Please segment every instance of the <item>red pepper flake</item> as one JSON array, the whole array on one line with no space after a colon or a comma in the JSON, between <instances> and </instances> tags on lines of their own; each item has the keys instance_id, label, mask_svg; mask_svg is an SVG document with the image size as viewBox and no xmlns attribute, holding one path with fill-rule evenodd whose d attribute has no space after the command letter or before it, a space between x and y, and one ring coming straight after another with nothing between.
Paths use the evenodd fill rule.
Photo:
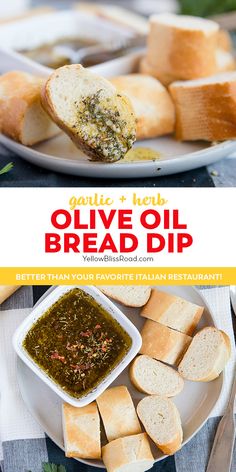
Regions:
<instances>
[{"instance_id":1,"label":"red pepper flake","mask_svg":"<svg viewBox=\"0 0 236 472\"><path fill-rule=\"evenodd\" d=\"M64 356L60 356L58 352L56 351L53 353L52 353L50 357L52 358L50 359L55 359L65 363L66 361Z\"/></svg>"},{"instance_id":2,"label":"red pepper flake","mask_svg":"<svg viewBox=\"0 0 236 472\"><path fill-rule=\"evenodd\" d=\"M89 337L93 334L92 333L90 330L86 330L88 331L82 332L81 331L80 336L83 337Z\"/></svg>"},{"instance_id":3,"label":"red pepper flake","mask_svg":"<svg viewBox=\"0 0 236 472\"><path fill-rule=\"evenodd\" d=\"M95 327L95 329L101 329L101 325L99 324L98 323Z\"/></svg>"}]
</instances>

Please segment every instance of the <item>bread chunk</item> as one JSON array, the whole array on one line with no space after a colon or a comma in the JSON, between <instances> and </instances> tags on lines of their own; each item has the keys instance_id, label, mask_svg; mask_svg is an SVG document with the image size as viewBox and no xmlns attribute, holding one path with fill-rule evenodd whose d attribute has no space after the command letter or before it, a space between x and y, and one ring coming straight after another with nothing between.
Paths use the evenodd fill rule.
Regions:
<instances>
[{"instance_id":1,"label":"bread chunk","mask_svg":"<svg viewBox=\"0 0 236 472\"><path fill-rule=\"evenodd\" d=\"M166 326L151 320L147 320L144 325L141 333L142 337L142 346L140 352L142 354L144 354L161 361L174 365L178 365L188 347L190 343L192 338L184 334L174 330Z\"/></svg>"},{"instance_id":2,"label":"bread chunk","mask_svg":"<svg viewBox=\"0 0 236 472\"><path fill-rule=\"evenodd\" d=\"M128 390L126 386L120 386L118 387L113 387L108 389L97 398L97 402L100 414L102 418L107 438L109 442L115 439L130 435L141 433L141 428L135 409L133 402Z\"/></svg>"},{"instance_id":3,"label":"bread chunk","mask_svg":"<svg viewBox=\"0 0 236 472\"><path fill-rule=\"evenodd\" d=\"M137 409L137 413L147 433L161 451L165 454L171 455L178 451L181 447L183 435L180 416L177 408L172 401L164 396L154 395L146 397L139 402Z\"/></svg>"},{"instance_id":4,"label":"bread chunk","mask_svg":"<svg viewBox=\"0 0 236 472\"><path fill-rule=\"evenodd\" d=\"M12 139L19 142L24 145L31 146L40 142L56 136L60 131L42 107L40 99L41 90L46 80L20 71L13 71L0 76L0 132Z\"/></svg>"},{"instance_id":5,"label":"bread chunk","mask_svg":"<svg viewBox=\"0 0 236 472\"><path fill-rule=\"evenodd\" d=\"M181 376L171 367L146 355L141 355L136 357L136 358L131 365L130 370L130 379L134 386L140 391L149 395L157 394L172 397L178 395L182 390L184 386L184 382Z\"/></svg>"},{"instance_id":6,"label":"bread chunk","mask_svg":"<svg viewBox=\"0 0 236 472\"><path fill-rule=\"evenodd\" d=\"M162 82L169 76L170 82L174 80L185 80L209 76L217 72L215 52L219 41L219 27L217 23L213 21L192 16L176 15L169 13L165 13L151 16L146 58L148 63L155 69L156 77Z\"/></svg>"},{"instance_id":7,"label":"bread chunk","mask_svg":"<svg viewBox=\"0 0 236 472\"><path fill-rule=\"evenodd\" d=\"M146 304L151 294L151 288L148 286L109 286L105 286L101 285L97 287L104 293L104 294L122 304L126 306L135 307L140 307Z\"/></svg>"},{"instance_id":8,"label":"bread chunk","mask_svg":"<svg viewBox=\"0 0 236 472\"><path fill-rule=\"evenodd\" d=\"M100 426L100 420L96 402L94 402L84 407L78 408L65 403L63 405L62 415L63 419L64 442L65 448L65 453L67 457L74 457L88 459L101 459L101 453Z\"/></svg>"},{"instance_id":9,"label":"bread chunk","mask_svg":"<svg viewBox=\"0 0 236 472\"><path fill-rule=\"evenodd\" d=\"M220 141L236 138L236 72L226 72L208 78L189 81L182 81L174 82L169 88L171 94L176 107L176 135L177 139L185 141L197 140L214 141Z\"/></svg>"},{"instance_id":10,"label":"bread chunk","mask_svg":"<svg viewBox=\"0 0 236 472\"><path fill-rule=\"evenodd\" d=\"M111 442L102 448L102 456L107 472L144 472L149 469L154 465L154 459L150 447L149 441L146 433L139 434L117 439Z\"/></svg>"},{"instance_id":11,"label":"bread chunk","mask_svg":"<svg viewBox=\"0 0 236 472\"><path fill-rule=\"evenodd\" d=\"M197 305L182 298L153 288L148 302L142 310L141 312L141 316L158 322L188 335L192 335L196 327L200 320L204 310L204 307Z\"/></svg>"},{"instance_id":12,"label":"bread chunk","mask_svg":"<svg viewBox=\"0 0 236 472\"><path fill-rule=\"evenodd\" d=\"M170 96L166 88L157 80L149 75L137 74L129 74L111 79L111 81L120 92L128 96L132 104L137 121L137 140L142 139L151 138L168 134L174 132L175 116L175 110Z\"/></svg>"},{"instance_id":13,"label":"bread chunk","mask_svg":"<svg viewBox=\"0 0 236 472\"><path fill-rule=\"evenodd\" d=\"M77 147L83 151L94 160L110 162L120 161L132 146L136 138L136 123L133 108L128 98L117 92L116 88L107 80L82 67L81 65L71 65L59 68L48 79L43 89L41 98L43 106L48 113L61 129L65 131Z\"/></svg>"},{"instance_id":14,"label":"bread chunk","mask_svg":"<svg viewBox=\"0 0 236 472\"><path fill-rule=\"evenodd\" d=\"M194 337L178 368L180 374L187 380L207 382L213 380L218 377L225 367L226 364L229 359L231 350L230 341L229 337L223 332L214 327L206 327L199 331Z\"/></svg>"}]
</instances>

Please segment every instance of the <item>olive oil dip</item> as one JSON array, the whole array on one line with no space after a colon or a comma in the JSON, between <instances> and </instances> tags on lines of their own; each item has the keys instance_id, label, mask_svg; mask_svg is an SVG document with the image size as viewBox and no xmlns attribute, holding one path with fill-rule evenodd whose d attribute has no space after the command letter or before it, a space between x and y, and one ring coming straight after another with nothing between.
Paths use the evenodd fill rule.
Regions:
<instances>
[{"instance_id":1,"label":"olive oil dip","mask_svg":"<svg viewBox=\"0 0 236 472\"><path fill-rule=\"evenodd\" d=\"M118 162L128 162L147 161L155 161L161 158L161 153L151 148L145 147L137 147L129 150L125 155L123 160Z\"/></svg>"},{"instance_id":2,"label":"olive oil dip","mask_svg":"<svg viewBox=\"0 0 236 472\"><path fill-rule=\"evenodd\" d=\"M124 357L130 349L132 341L129 335L111 315L90 295L83 290L75 287L61 297L37 320L28 332L23 342L23 347L39 367L66 392L75 398L80 398L97 386Z\"/></svg>"}]
</instances>

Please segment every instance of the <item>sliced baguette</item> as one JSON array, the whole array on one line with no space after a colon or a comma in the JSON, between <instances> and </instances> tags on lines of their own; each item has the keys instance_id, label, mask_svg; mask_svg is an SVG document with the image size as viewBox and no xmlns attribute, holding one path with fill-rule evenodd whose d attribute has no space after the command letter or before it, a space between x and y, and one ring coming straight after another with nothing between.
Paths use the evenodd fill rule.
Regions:
<instances>
[{"instance_id":1,"label":"sliced baguette","mask_svg":"<svg viewBox=\"0 0 236 472\"><path fill-rule=\"evenodd\" d=\"M178 395L182 390L184 386L184 382L181 376L172 368L146 355L140 355L132 362L130 369L130 379L134 386L140 391L147 394L152 395L156 394L171 397Z\"/></svg>"},{"instance_id":2,"label":"sliced baguette","mask_svg":"<svg viewBox=\"0 0 236 472\"><path fill-rule=\"evenodd\" d=\"M231 38L230 34L227 30L221 29L220 28L218 35L218 46L221 50L222 49L227 52L232 52L233 50L233 42Z\"/></svg>"},{"instance_id":3,"label":"sliced baguette","mask_svg":"<svg viewBox=\"0 0 236 472\"><path fill-rule=\"evenodd\" d=\"M236 65L234 57L232 53L219 48L216 51L216 58L217 66L217 70L219 73L223 72L232 71L236 69Z\"/></svg>"},{"instance_id":4,"label":"sliced baguette","mask_svg":"<svg viewBox=\"0 0 236 472\"><path fill-rule=\"evenodd\" d=\"M42 94L42 103L45 109L60 128L64 130L78 147L93 159L108 162L113 162L121 159L132 146L136 136L136 126L134 112L131 104L128 98L118 93L115 87L107 80L82 67L81 65L72 65L59 68L50 76L43 89Z\"/></svg>"},{"instance_id":5,"label":"sliced baguette","mask_svg":"<svg viewBox=\"0 0 236 472\"><path fill-rule=\"evenodd\" d=\"M172 401L164 396L156 395L143 398L138 404L137 411L139 417L147 433L161 451L165 454L172 455L180 449L183 438L183 434L180 416L176 406Z\"/></svg>"},{"instance_id":6,"label":"sliced baguette","mask_svg":"<svg viewBox=\"0 0 236 472\"><path fill-rule=\"evenodd\" d=\"M204 310L204 307L199 306L188 301L180 297L155 289L152 289L151 296L141 312L141 316L156 321L169 327L189 335L191 336L200 320Z\"/></svg>"},{"instance_id":7,"label":"sliced baguette","mask_svg":"<svg viewBox=\"0 0 236 472\"><path fill-rule=\"evenodd\" d=\"M202 77L206 77L217 72L215 53L219 39L218 37L219 27L217 23L213 21L195 17L177 15L165 13L151 16L150 21L150 30L148 38L147 53L147 62L155 69L157 78L162 82L162 76L166 77L175 78L175 80L184 80Z\"/></svg>"},{"instance_id":8,"label":"sliced baguette","mask_svg":"<svg viewBox=\"0 0 236 472\"><path fill-rule=\"evenodd\" d=\"M66 457L74 457L88 459L100 459L101 457L100 421L99 415L96 403L94 402L84 407L78 408L65 403L63 405L62 410L64 441Z\"/></svg>"},{"instance_id":9,"label":"sliced baguette","mask_svg":"<svg viewBox=\"0 0 236 472\"><path fill-rule=\"evenodd\" d=\"M192 338L184 334L174 330L166 326L151 320L147 320L144 325L141 333L142 337L142 346L140 352L142 354L144 354L161 361L174 365L178 365L189 345L192 339Z\"/></svg>"},{"instance_id":10,"label":"sliced baguette","mask_svg":"<svg viewBox=\"0 0 236 472\"><path fill-rule=\"evenodd\" d=\"M0 132L14 140L19 142L27 146L30 146L57 135L61 131L53 122L41 106L40 98L41 90L44 84L45 80L23 72L17 71L13 71L0 76Z\"/></svg>"},{"instance_id":11,"label":"sliced baguette","mask_svg":"<svg viewBox=\"0 0 236 472\"><path fill-rule=\"evenodd\" d=\"M137 139L143 139L155 137L171 133L174 131L175 115L175 109L167 89L157 80L149 75L135 74L130 74L112 78L111 80L112 84L122 93L128 96L132 104L137 121Z\"/></svg>"},{"instance_id":12,"label":"sliced baguette","mask_svg":"<svg viewBox=\"0 0 236 472\"><path fill-rule=\"evenodd\" d=\"M102 448L102 456L107 472L144 472L149 469L154 465L154 459L151 450L147 435L146 433L139 434L117 439L111 442Z\"/></svg>"},{"instance_id":13,"label":"sliced baguette","mask_svg":"<svg viewBox=\"0 0 236 472\"><path fill-rule=\"evenodd\" d=\"M168 85L176 80L176 76L171 75L162 71L163 72L158 71L152 64L150 64L146 56L145 56L140 60L139 67L139 72L142 74L151 76L157 79L164 86L168 86Z\"/></svg>"},{"instance_id":14,"label":"sliced baguette","mask_svg":"<svg viewBox=\"0 0 236 472\"><path fill-rule=\"evenodd\" d=\"M14 292L20 288L20 286L8 285L0 285L0 305L13 294Z\"/></svg>"},{"instance_id":15,"label":"sliced baguette","mask_svg":"<svg viewBox=\"0 0 236 472\"><path fill-rule=\"evenodd\" d=\"M150 296L151 292L151 288L148 286L103 286L97 286L105 295L117 301L126 306L135 307L140 307L146 304Z\"/></svg>"},{"instance_id":16,"label":"sliced baguette","mask_svg":"<svg viewBox=\"0 0 236 472\"><path fill-rule=\"evenodd\" d=\"M218 377L223 370L228 360L229 360L231 351L230 340L226 333L213 327L206 327L199 331L194 337L188 349L179 365L178 369L183 378L188 380L206 382L213 380Z\"/></svg>"},{"instance_id":17,"label":"sliced baguette","mask_svg":"<svg viewBox=\"0 0 236 472\"><path fill-rule=\"evenodd\" d=\"M192 140L221 141L236 138L236 72L226 72L208 78L189 81L181 81L173 83L169 88L176 107L176 137L180 140Z\"/></svg>"},{"instance_id":18,"label":"sliced baguette","mask_svg":"<svg viewBox=\"0 0 236 472\"><path fill-rule=\"evenodd\" d=\"M141 433L141 428L135 409L133 402L128 390L126 386L120 386L107 389L104 393L97 398L97 402L100 414L102 418L107 438L109 442L115 439L135 434Z\"/></svg>"}]
</instances>

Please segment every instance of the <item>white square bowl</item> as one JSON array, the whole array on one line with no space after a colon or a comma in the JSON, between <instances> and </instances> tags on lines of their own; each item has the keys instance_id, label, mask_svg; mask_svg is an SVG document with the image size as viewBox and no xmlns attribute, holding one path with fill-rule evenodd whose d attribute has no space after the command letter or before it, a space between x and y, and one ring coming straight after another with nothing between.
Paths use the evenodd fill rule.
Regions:
<instances>
[{"instance_id":1,"label":"white square bowl","mask_svg":"<svg viewBox=\"0 0 236 472\"><path fill-rule=\"evenodd\" d=\"M138 330L120 310L103 294L97 288L90 286L83 286L76 285L72 286L59 286L42 301L20 325L14 334L13 339L13 345L15 350L18 355L31 370L44 382L65 401L73 406L80 407L87 405L96 399L120 374L124 370L137 354L141 348L142 340L141 336ZM67 393L52 379L47 375L27 353L23 346L23 342L28 332L36 321L63 295L74 288L79 288L93 297L99 305L100 305L119 323L132 339L132 343L130 349L120 362L112 370L97 386L80 398L75 398Z\"/></svg>"},{"instance_id":2,"label":"white square bowl","mask_svg":"<svg viewBox=\"0 0 236 472\"><path fill-rule=\"evenodd\" d=\"M0 24L0 73L4 73L13 70L20 70L45 77L47 77L56 70L41 64L34 60L28 58L18 51L26 49L33 49L43 45L52 43L60 39L74 37L80 37L92 39L102 43L110 43L116 39L127 38L134 36L132 32L121 25L112 23L102 18L94 17L84 12L69 10L64 10L20 19L13 22ZM99 64L92 67L94 71L100 73L100 67L104 64ZM121 58L118 58L118 64L119 64ZM117 59L114 60L116 64Z\"/></svg>"}]
</instances>

